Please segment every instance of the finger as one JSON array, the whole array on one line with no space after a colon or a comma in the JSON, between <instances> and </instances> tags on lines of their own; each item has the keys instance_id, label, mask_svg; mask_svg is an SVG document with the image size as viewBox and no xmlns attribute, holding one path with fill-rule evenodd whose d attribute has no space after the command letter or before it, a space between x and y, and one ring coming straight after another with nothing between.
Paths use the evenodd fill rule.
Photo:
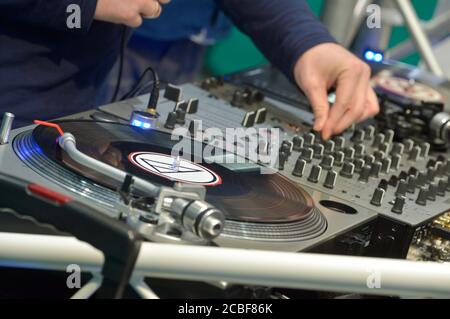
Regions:
<instances>
[{"instance_id":1,"label":"finger","mask_svg":"<svg viewBox=\"0 0 450 319\"><path fill-rule=\"evenodd\" d=\"M330 106L329 106L327 89L323 86L312 86L305 90L305 94L309 100L312 106L315 117L314 130L318 132L322 130L327 120Z\"/></svg>"},{"instance_id":2,"label":"finger","mask_svg":"<svg viewBox=\"0 0 450 319\"><path fill-rule=\"evenodd\" d=\"M127 20L125 24L129 27L133 28L137 28L141 26L143 21L141 16L139 15L135 15L134 17L128 20Z\"/></svg>"},{"instance_id":3,"label":"finger","mask_svg":"<svg viewBox=\"0 0 450 319\"><path fill-rule=\"evenodd\" d=\"M142 7L141 6L140 14L145 18L155 18L159 17L162 11L162 8L159 2L154 0L146 0L148 1L144 1L144 3Z\"/></svg>"},{"instance_id":4,"label":"finger","mask_svg":"<svg viewBox=\"0 0 450 319\"><path fill-rule=\"evenodd\" d=\"M167 4L171 2L171 0L158 0L159 3L163 4Z\"/></svg>"},{"instance_id":5,"label":"finger","mask_svg":"<svg viewBox=\"0 0 450 319\"><path fill-rule=\"evenodd\" d=\"M359 122L362 122L378 114L380 110L378 99L372 87L369 87L367 95L367 101L365 111Z\"/></svg>"}]
</instances>

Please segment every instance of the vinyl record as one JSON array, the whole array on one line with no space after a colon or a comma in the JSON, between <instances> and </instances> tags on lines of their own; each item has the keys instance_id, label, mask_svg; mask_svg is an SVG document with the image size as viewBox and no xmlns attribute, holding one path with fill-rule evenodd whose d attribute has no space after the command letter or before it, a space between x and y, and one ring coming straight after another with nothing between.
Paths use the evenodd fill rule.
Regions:
<instances>
[{"instance_id":1,"label":"vinyl record","mask_svg":"<svg viewBox=\"0 0 450 319\"><path fill-rule=\"evenodd\" d=\"M65 132L75 135L78 149L89 156L129 173L157 184L171 186L176 181L205 185L207 192L206 200L224 212L227 220L260 223L286 223L299 221L310 218L312 214L317 214L312 198L300 187L278 173L266 175L261 174L259 169L245 170L236 170L222 164L208 163L202 159L196 159L195 163L190 160L191 156L185 152L182 158L175 158L170 155L173 147L179 140L172 140L169 134L153 130L144 130L127 125L86 121L63 121L58 123ZM33 132L32 137L42 152L53 161L95 182L111 189L117 189L118 183L73 161L57 144L58 133L54 128L39 126ZM205 144L193 141L193 149L204 148Z\"/></svg>"}]
</instances>

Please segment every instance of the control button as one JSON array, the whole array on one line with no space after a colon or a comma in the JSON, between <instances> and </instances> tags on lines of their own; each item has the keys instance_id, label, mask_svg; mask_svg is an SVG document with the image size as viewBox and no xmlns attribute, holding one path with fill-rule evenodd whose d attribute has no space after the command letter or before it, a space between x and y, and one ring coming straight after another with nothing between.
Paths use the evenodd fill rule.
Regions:
<instances>
[{"instance_id":1,"label":"control button","mask_svg":"<svg viewBox=\"0 0 450 319\"><path fill-rule=\"evenodd\" d=\"M442 197L445 196L446 192L447 185L445 181L441 179L440 179L437 185L437 195Z\"/></svg>"},{"instance_id":2,"label":"control button","mask_svg":"<svg viewBox=\"0 0 450 319\"><path fill-rule=\"evenodd\" d=\"M352 147L347 147L344 149L345 159L346 160L351 161L351 159L352 161L355 155L355 149Z\"/></svg>"},{"instance_id":3,"label":"control button","mask_svg":"<svg viewBox=\"0 0 450 319\"><path fill-rule=\"evenodd\" d=\"M430 150L431 146L429 143L426 142L421 145L421 151L420 156L421 158L425 158L426 159L429 155Z\"/></svg>"},{"instance_id":4,"label":"control button","mask_svg":"<svg viewBox=\"0 0 450 319\"><path fill-rule=\"evenodd\" d=\"M437 162L435 166L434 166L436 173L436 177L440 177L444 175L445 173L445 168L444 163L440 162Z\"/></svg>"},{"instance_id":5,"label":"control button","mask_svg":"<svg viewBox=\"0 0 450 319\"><path fill-rule=\"evenodd\" d=\"M321 167L325 170L331 170L333 168L334 164L334 157L331 155L325 155L322 160L320 164Z\"/></svg>"},{"instance_id":6,"label":"control button","mask_svg":"<svg viewBox=\"0 0 450 319\"><path fill-rule=\"evenodd\" d=\"M382 170L381 170L383 174L388 174L391 168L391 164L392 162L390 158L385 158L381 160L382 164Z\"/></svg>"},{"instance_id":7,"label":"control button","mask_svg":"<svg viewBox=\"0 0 450 319\"><path fill-rule=\"evenodd\" d=\"M250 111L252 112L247 112L244 117L241 124L243 126L241 127L249 128L253 126L254 126L256 118L256 112L254 111Z\"/></svg>"},{"instance_id":8,"label":"control button","mask_svg":"<svg viewBox=\"0 0 450 319\"><path fill-rule=\"evenodd\" d=\"M184 109L180 108L179 107L176 111L176 123L180 125L184 125L186 121L186 111Z\"/></svg>"},{"instance_id":9,"label":"control button","mask_svg":"<svg viewBox=\"0 0 450 319\"><path fill-rule=\"evenodd\" d=\"M356 145L355 146L355 157L358 158L362 158L364 156L365 152L365 145L363 144L358 144Z\"/></svg>"},{"instance_id":10,"label":"control button","mask_svg":"<svg viewBox=\"0 0 450 319\"><path fill-rule=\"evenodd\" d=\"M187 104L186 111L189 114L194 114L198 112L199 103L199 99L190 99Z\"/></svg>"},{"instance_id":11,"label":"control button","mask_svg":"<svg viewBox=\"0 0 450 319\"><path fill-rule=\"evenodd\" d=\"M293 150L293 142L287 141L283 141L280 150L281 152L285 152L288 156L290 156Z\"/></svg>"},{"instance_id":12,"label":"control button","mask_svg":"<svg viewBox=\"0 0 450 319\"><path fill-rule=\"evenodd\" d=\"M407 191L408 189L408 185L406 181L404 180L400 180L397 190L395 194L397 196L406 196Z\"/></svg>"},{"instance_id":13,"label":"control button","mask_svg":"<svg viewBox=\"0 0 450 319\"><path fill-rule=\"evenodd\" d=\"M371 167L367 165L365 165L360 174L359 181L364 182L362 183L367 183L369 180L371 169Z\"/></svg>"},{"instance_id":14,"label":"control button","mask_svg":"<svg viewBox=\"0 0 450 319\"><path fill-rule=\"evenodd\" d=\"M359 129L355 131L351 140L354 144L360 144L364 142L365 138L365 131L360 129Z\"/></svg>"},{"instance_id":15,"label":"control button","mask_svg":"<svg viewBox=\"0 0 450 319\"><path fill-rule=\"evenodd\" d=\"M325 150L324 148L325 155L326 154L328 154L329 155L334 153L335 147L335 142L331 140L329 140L324 143Z\"/></svg>"},{"instance_id":16,"label":"control button","mask_svg":"<svg viewBox=\"0 0 450 319\"><path fill-rule=\"evenodd\" d=\"M426 175L428 183L429 182L433 182L436 177L437 173L436 175L436 169L434 168L429 168L427 171Z\"/></svg>"},{"instance_id":17,"label":"control button","mask_svg":"<svg viewBox=\"0 0 450 319\"><path fill-rule=\"evenodd\" d=\"M369 125L365 130L365 140L368 141L372 140L374 136L375 132L375 127L373 125Z\"/></svg>"},{"instance_id":18,"label":"control button","mask_svg":"<svg viewBox=\"0 0 450 319\"><path fill-rule=\"evenodd\" d=\"M394 143L391 152L391 154L394 155L398 154L399 155L403 155L405 147L402 143Z\"/></svg>"},{"instance_id":19,"label":"control button","mask_svg":"<svg viewBox=\"0 0 450 319\"><path fill-rule=\"evenodd\" d=\"M414 141L410 139L408 139L404 141L404 152L407 153L411 152L414 146Z\"/></svg>"},{"instance_id":20,"label":"control button","mask_svg":"<svg viewBox=\"0 0 450 319\"><path fill-rule=\"evenodd\" d=\"M403 212L404 207L406 202L406 200L404 196L399 196L397 197L396 198L393 207L391 211L396 214L402 214Z\"/></svg>"},{"instance_id":21,"label":"control button","mask_svg":"<svg viewBox=\"0 0 450 319\"><path fill-rule=\"evenodd\" d=\"M393 141L395 134L395 132L391 129L389 129L385 131L385 143L388 143L386 144L391 145Z\"/></svg>"},{"instance_id":22,"label":"control button","mask_svg":"<svg viewBox=\"0 0 450 319\"><path fill-rule=\"evenodd\" d=\"M285 167L285 164L288 158L289 157L287 153L283 152L280 152L279 155L279 167L278 167L280 171L283 171Z\"/></svg>"},{"instance_id":23,"label":"control button","mask_svg":"<svg viewBox=\"0 0 450 319\"><path fill-rule=\"evenodd\" d=\"M391 165L392 170L396 171L399 170L402 159L402 156L400 154L396 154L392 156Z\"/></svg>"},{"instance_id":24,"label":"control button","mask_svg":"<svg viewBox=\"0 0 450 319\"><path fill-rule=\"evenodd\" d=\"M407 179L409 175L406 171L401 171L398 177L399 177L399 180L407 180Z\"/></svg>"},{"instance_id":25,"label":"control button","mask_svg":"<svg viewBox=\"0 0 450 319\"><path fill-rule=\"evenodd\" d=\"M423 172L419 172L418 177L417 175L417 180L416 184L418 188L423 187L427 184L427 177L425 173Z\"/></svg>"},{"instance_id":26,"label":"control button","mask_svg":"<svg viewBox=\"0 0 450 319\"><path fill-rule=\"evenodd\" d=\"M171 84L167 84L164 95L164 99L165 98L170 101L177 103L180 101L182 93L182 89Z\"/></svg>"},{"instance_id":27,"label":"control button","mask_svg":"<svg viewBox=\"0 0 450 319\"><path fill-rule=\"evenodd\" d=\"M398 187L397 186L399 180L397 176L393 175L393 177L392 175L388 182L389 184L390 185L394 187Z\"/></svg>"},{"instance_id":28,"label":"control button","mask_svg":"<svg viewBox=\"0 0 450 319\"><path fill-rule=\"evenodd\" d=\"M383 190L387 191L389 184L387 180L383 179L379 182L378 187L378 188L382 188Z\"/></svg>"},{"instance_id":29,"label":"control button","mask_svg":"<svg viewBox=\"0 0 450 319\"><path fill-rule=\"evenodd\" d=\"M386 141L385 143L381 144L379 148L379 150L385 154L389 154L390 144L389 145Z\"/></svg>"},{"instance_id":30,"label":"control button","mask_svg":"<svg viewBox=\"0 0 450 319\"><path fill-rule=\"evenodd\" d=\"M376 135L374 141L372 145L373 148L379 148L385 141L385 135L382 133L380 133Z\"/></svg>"},{"instance_id":31,"label":"control button","mask_svg":"<svg viewBox=\"0 0 450 319\"><path fill-rule=\"evenodd\" d=\"M375 178L379 178L379 175L381 171L382 165L382 163L378 161L372 165L370 173L370 176Z\"/></svg>"},{"instance_id":32,"label":"control button","mask_svg":"<svg viewBox=\"0 0 450 319\"><path fill-rule=\"evenodd\" d=\"M375 161L375 157L372 155L368 155L370 154L366 155L364 158L364 162L365 160L366 165L372 165Z\"/></svg>"},{"instance_id":33,"label":"control button","mask_svg":"<svg viewBox=\"0 0 450 319\"><path fill-rule=\"evenodd\" d=\"M296 163L293 171L292 174L293 175L297 177L302 177L304 174L305 168L307 164L308 163L304 160L300 158L299 158Z\"/></svg>"},{"instance_id":34,"label":"control button","mask_svg":"<svg viewBox=\"0 0 450 319\"><path fill-rule=\"evenodd\" d=\"M338 151L337 153L336 151L334 158L335 156L335 166L341 167L342 166L344 161L345 155L342 151Z\"/></svg>"},{"instance_id":35,"label":"control button","mask_svg":"<svg viewBox=\"0 0 450 319\"><path fill-rule=\"evenodd\" d=\"M308 176L308 181L314 183L318 183L321 176L322 170L321 166L315 165L313 166L312 166L309 177Z\"/></svg>"},{"instance_id":36,"label":"control button","mask_svg":"<svg viewBox=\"0 0 450 319\"><path fill-rule=\"evenodd\" d=\"M325 187L329 189L333 189L335 186L338 174L335 171L331 170L330 172L329 170L326 176L325 181L323 185Z\"/></svg>"},{"instance_id":37,"label":"control button","mask_svg":"<svg viewBox=\"0 0 450 319\"><path fill-rule=\"evenodd\" d=\"M335 146L335 150L341 151L340 150L344 149L345 145L345 138L341 136L338 136L334 138Z\"/></svg>"},{"instance_id":38,"label":"control button","mask_svg":"<svg viewBox=\"0 0 450 319\"><path fill-rule=\"evenodd\" d=\"M437 191L437 184L435 183L430 183L428 189L428 200L433 201L437 200L436 199Z\"/></svg>"},{"instance_id":39,"label":"control button","mask_svg":"<svg viewBox=\"0 0 450 319\"><path fill-rule=\"evenodd\" d=\"M412 166L414 167L410 167L410 169L408 171L408 175L410 175L417 176L419 172L419 171L416 167Z\"/></svg>"},{"instance_id":40,"label":"control button","mask_svg":"<svg viewBox=\"0 0 450 319\"><path fill-rule=\"evenodd\" d=\"M342 169L341 168L340 175L346 178L352 178L354 173L355 167L355 166L353 163L345 162Z\"/></svg>"},{"instance_id":41,"label":"control button","mask_svg":"<svg viewBox=\"0 0 450 319\"><path fill-rule=\"evenodd\" d=\"M363 159L357 159L354 161L355 167L355 171L356 173L360 173L365 165L365 163Z\"/></svg>"},{"instance_id":42,"label":"control button","mask_svg":"<svg viewBox=\"0 0 450 319\"><path fill-rule=\"evenodd\" d=\"M415 193L416 185L416 177L412 175L410 175L407 180L407 192L413 194Z\"/></svg>"},{"instance_id":43,"label":"control button","mask_svg":"<svg viewBox=\"0 0 450 319\"><path fill-rule=\"evenodd\" d=\"M421 148L418 146L414 146L409 155L408 160L413 161L417 161L419 158L421 152Z\"/></svg>"},{"instance_id":44,"label":"control button","mask_svg":"<svg viewBox=\"0 0 450 319\"><path fill-rule=\"evenodd\" d=\"M175 112L169 112L164 127L167 129L173 130L175 127L175 126L177 119L177 113Z\"/></svg>"},{"instance_id":45,"label":"control button","mask_svg":"<svg viewBox=\"0 0 450 319\"><path fill-rule=\"evenodd\" d=\"M315 135L313 133L309 133L304 136L304 145L308 147L312 147L315 143Z\"/></svg>"},{"instance_id":46,"label":"control button","mask_svg":"<svg viewBox=\"0 0 450 319\"><path fill-rule=\"evenodd\" d=\"M322 159L324 152L324 146L321 144L315 144L314 147L314 158L317 159Z\"/></svg>"},{"instance_id":47,"label":"control button","mask_svg":"<svg viewBox=\"0 0 450 319\"><path fill-rule=\"evenodd\" d=\"M312 161L314 152L312 148L304 148L301 155L302 159L306 161L307 163L311 163Z\"/></svg>"},{"instance_id":48,"label":"control button","mask_svg":"<svg viewBox=\"0 0 450 319\"><path fill-rule=\"evenodd\" d=\"M417 196L416 204L423 206L426 206L427 202L428 194L427 190L423 187L421 187L419 193L418 198Z\"/></svg>"},{"instance_id":49,"label":"control button","mask_svg":"<svg viewBox=\"0 0 450 319\"><path fill-rule=\"evenodd\" d=\"M293 141L294 147L293 149L296 151L300 151L304 146L304 141L303 137L297 136L295 136L292 141Z\"/></svg>"},{"instance_id":50,"label":"control button","mask_svg":"<svg viewBox=\"0 0 450 319\"><path fill-rule=\"evenodd\" d=\"M267 115L267 109L265 108L261 108L257 110L256 115L255 123L258 124L262 124L266 121Z\"/></svg>"},{"instance_id":51,"label":"control button","mask_svg":"<svg viewBox=\"0 0 450 319\"><path fill-rule=\"evenodd\" d=\"M372 197L371 204L378 207L381 206L382 203L384 198L385 192L385 190L381 188L377 188L374 193Z\"/></svg>"},{"instance_id":52,"label":"control button","mask_svg":"<svg viewBox=\"0 0 450 319\"><path fill-rule=\"evenodd\" d=\"M385 153L379 150L378 150L376 151L375 151L373 155L374 155L375 161L380 161L385 157Z\"/></svg>"}]
</instances>

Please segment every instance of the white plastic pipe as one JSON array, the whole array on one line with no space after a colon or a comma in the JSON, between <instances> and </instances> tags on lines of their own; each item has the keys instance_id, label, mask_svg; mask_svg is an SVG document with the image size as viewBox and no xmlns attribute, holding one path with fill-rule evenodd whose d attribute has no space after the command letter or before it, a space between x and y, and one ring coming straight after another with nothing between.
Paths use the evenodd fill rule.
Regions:
<instances>
[{"instance_id":1,"label":"white plastic pipe","mask_svg":"<svg viewBox=\"0 0 450 319\"><path fill-rule=\"evenodd\" d=\"M141 276L210 282L215 281L224 281L243 284L328 291L362 293L382 295L395 295L411 297L431 297L450 298L450 264L386 259L313 254L258 251L249 250L148 243L144 243L133 276ZM94 248L73 238L64 237L0 233L0 266L13 266L29 268L63 270L69 263L77 263L83 271L99 271L103 261L101 254Z\"/></svg>"}]
</instances>

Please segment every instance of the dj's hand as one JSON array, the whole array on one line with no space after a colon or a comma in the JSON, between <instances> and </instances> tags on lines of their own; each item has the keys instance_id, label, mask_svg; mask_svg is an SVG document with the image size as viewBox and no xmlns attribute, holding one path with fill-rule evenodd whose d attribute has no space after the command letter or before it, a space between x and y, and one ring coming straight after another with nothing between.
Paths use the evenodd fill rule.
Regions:
<instances>
[{"instance_id":1,"label":"dj's hand","mask_svg":"<svg viewBox=\"0 0 450 319\"><path fill-rule=\"evenodd\" d=\"M161 4L167 4L171 0L97 0L97 6L94 18L97 20L104 21L112 23L121 24L134 28L139 27L142 23L144 18L155 18L159 17L162 11Z\"/></svg>"},{"instance_id":2,"label":"dj's hand","mask_svg":"<svg viewBox=\"0 0 450 319\"><path fill-rule=\"evenodd\" d=\"M326 140L332 136L341 133L353 124L363 121L375 115L379 112L378 100L369 82L371 74L369 66L345 49L337 44L327 43L312 48L301 57L295 66L294 73L297 84L305 93L312 105L315 116L314 130L321 132L322 137ZM332 87L336 87L336 103L330 108L327 91Z\"/></svg>"}]
</instances>

